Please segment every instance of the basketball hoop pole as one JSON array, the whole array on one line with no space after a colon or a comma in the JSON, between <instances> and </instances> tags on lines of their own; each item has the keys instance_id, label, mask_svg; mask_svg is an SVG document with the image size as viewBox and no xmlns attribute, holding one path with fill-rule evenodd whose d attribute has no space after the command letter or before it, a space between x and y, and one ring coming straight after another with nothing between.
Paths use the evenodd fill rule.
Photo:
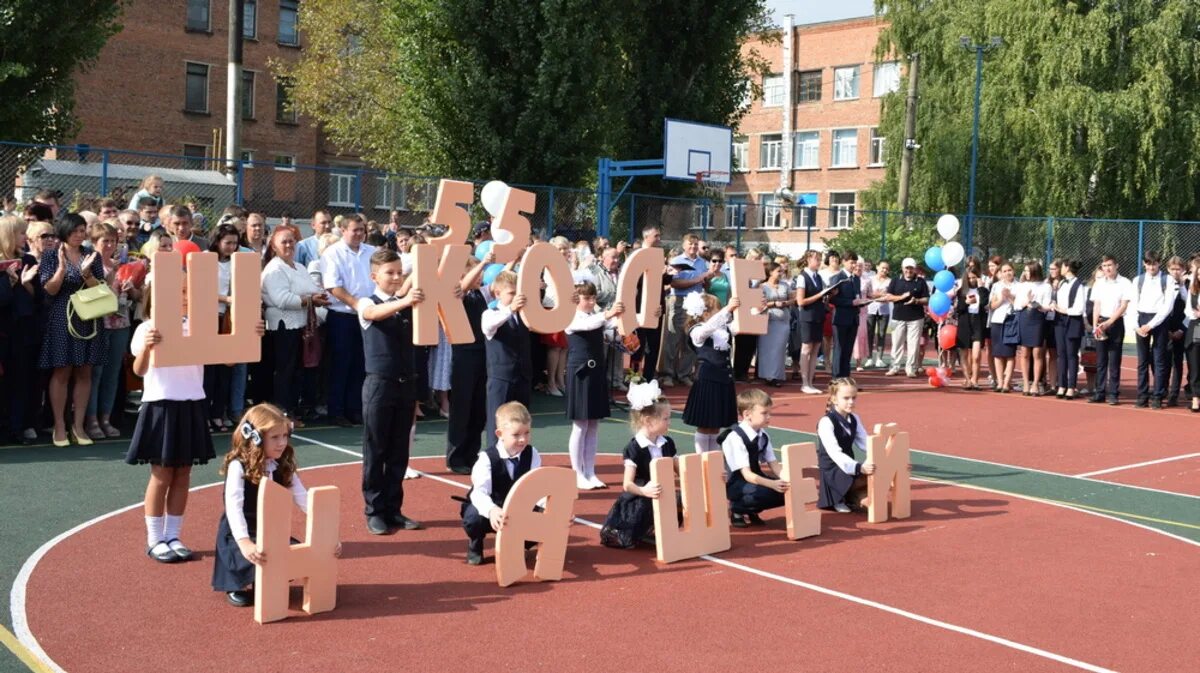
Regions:
<instances>
[{"instance_id":1,"label":"basketball hoop pole","mask_svg":"<svg viewBox=\"0 0 1200 673\"><path fill-rule=\"evenodd\" d=\"M597 236L609 237L611 211L628 189L635 176L664 176L664 159L654 159L617 161L603 156L598 162L597 225ZM612 195L613 179L622 177L628 178L616 194ZM632 242L635 233L631 230L629 234Z\"/></svg>"}]
</instances>

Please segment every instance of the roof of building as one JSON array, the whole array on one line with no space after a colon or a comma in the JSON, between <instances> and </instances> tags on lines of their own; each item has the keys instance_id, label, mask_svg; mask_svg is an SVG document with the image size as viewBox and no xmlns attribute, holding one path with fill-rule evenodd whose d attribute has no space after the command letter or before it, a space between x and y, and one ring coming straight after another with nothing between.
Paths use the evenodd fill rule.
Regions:
<instances>
[{"instance_id":1,"label":"roof of building","mask_svg":"<svg viewBox=\"0 0 1200 673\"><path fill-rule=\"evenodd\" d=\"M107 179L139 181L151 173L158 175L167 183L202 184L229 187L235 186L232 179L219 171L189 169L163 168L111 163L107 163ZM51 159L41 159L29 167L25 173L34 173L40 169L52 175L100 178L104 165L97 161L82 162Z\"/></svg>"}]
</instances>

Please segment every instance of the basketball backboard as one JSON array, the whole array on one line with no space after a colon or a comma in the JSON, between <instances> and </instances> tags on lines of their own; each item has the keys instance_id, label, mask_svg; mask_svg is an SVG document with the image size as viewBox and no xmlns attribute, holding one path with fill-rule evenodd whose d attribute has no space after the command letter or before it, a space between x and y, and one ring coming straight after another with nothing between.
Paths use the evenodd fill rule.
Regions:
<instances>
[{"instance_id":1,"label":"basketball backboard","mask_svg":"<svg viewBox=\"0 0 1200 673\"><path fill-rule=\"evenodd\" d=\"M723 172L726 184L731 169L732 131L729 127L665 118L664 123L664 179L697 182L697 173Z\"/></svg>"}]
</instances>

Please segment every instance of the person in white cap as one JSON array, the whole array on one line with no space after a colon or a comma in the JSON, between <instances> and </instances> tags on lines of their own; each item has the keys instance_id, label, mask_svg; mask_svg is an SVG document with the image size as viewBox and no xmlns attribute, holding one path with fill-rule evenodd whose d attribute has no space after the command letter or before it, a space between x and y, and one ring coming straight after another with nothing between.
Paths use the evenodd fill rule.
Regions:
<instances>
[{"instance_id":1,"label":"person in white cap","mask_svg":"<svg viewBox=\"0 0 1200 673\"><path fill-rule=\"evenodd\" d=\"M925 281L917 276L917 264L914 258L908 257L902 261L902 276L893 279L880 301L893 302L892 319L894 329L892 336L892 365L885 375L893 376L898 374L902 363L909 378L916 378L920 350L920 340L924 319L924 305L928 303L929 289Z\"/></svg>"}]
</instances>

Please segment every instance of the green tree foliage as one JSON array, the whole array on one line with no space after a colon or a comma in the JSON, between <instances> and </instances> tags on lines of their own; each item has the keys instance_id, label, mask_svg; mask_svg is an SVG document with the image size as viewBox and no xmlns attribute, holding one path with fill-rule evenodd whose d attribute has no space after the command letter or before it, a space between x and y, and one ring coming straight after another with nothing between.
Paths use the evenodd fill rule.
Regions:
<instances>
[{"instance_id":1,"label":"green tree foliage","mask_svg":"<svg viewBox=\"0 0 1200 673\"><path fill-rule=\"evenodd\" d=\"M999 35L1005 45L985 55L977 212L995 214L1196 219L1200 152L1200 2L1184 0L877 0L877 10L889 24L879 43L880 54L921 54L918 140L922 146L916 157L910 210L920 212L965 212L967 198L975 70L974 54L961 48L960 35L980 43ZM890 152L886 179L863 198L869 209L895 206L900 152ZM882 128L888 138L903 139L904 85L884 101Z\"/></svg>"},{"instance_id":2,"label":"green tree foliage","mask_svg":"<svg viewBox=\"0 0 1200 673\"><path fill-rule=\"evenodd\" d=\"M680 0L664 3L600 3L587 0L327 0L302 4L301 24L308 40L304 58L290 74L294 79L296 105L323 125L336 144L381 166L435 175L502 178L512 182L583 185L601 154L642 158L661 154L663 115L730 124L741 114L739 104L748 69L761 61L752 54L742 55L741 39L763 25L763 0Z\"/></svg>"},{"instance_id":3,"label":"green tree foliage","mask_svg":"<svg viewBox=\"0 0 1200 673\"><path fill-rule=\"evenodd\" d=\"M119 21L124 0L7 0L0 4L0 127L6 140L33 142L57 142L71 137L77 124L72 112L75 103L73 73L93 63L108 39L122 28Z\"/></svg>"}]
</instances>

